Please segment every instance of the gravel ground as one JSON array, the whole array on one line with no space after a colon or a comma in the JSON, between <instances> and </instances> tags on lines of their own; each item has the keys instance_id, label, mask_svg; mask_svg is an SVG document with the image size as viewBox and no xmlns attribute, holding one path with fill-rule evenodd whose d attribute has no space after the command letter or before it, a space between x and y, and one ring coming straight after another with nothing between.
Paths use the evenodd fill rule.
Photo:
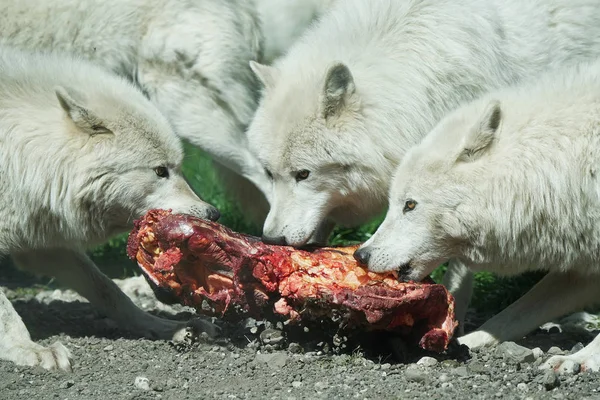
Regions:
<instances>
[{"instance_id":1,"label":"gravel ground","mask_svg":"<svg viewBox=\"0 0 600 400\"><path fill-rule=\"evenodd\" d=\"M509 343L493 348L469 353L466 349L453 347L446 355L429 354L380 337L369 337L359 345L341 340L329 341L317 332L281 332L281 326L250 319L241 324L232 325L217 321L223 329L224 337L216 339L202 337L196 343L178 344L134 338L121 331L110 321L97 314L87 303L73 292L58 290L35 292L21 289L14 282L5 290L28 327L34 340L47 345L59 340L70 349L74 357L73 373L53 372L21 367L0 361L0 399L156 399L343 399L347 398L370 399L480 399L499 398L522 399L600 399L600 374L584 372L560 377L551 372L538 371L537 366L552 354L565 354L587 344L596 334L575 326L559 334L560 327L550 325L537 331L518 344ZM178 306L170 307L157 302L143 279L139 277L116 281L138 305L157 314L179 318L189 318L191 310ZM470 314L467 330L473 329L485 317Z\"/></svg>"}]
</instances>

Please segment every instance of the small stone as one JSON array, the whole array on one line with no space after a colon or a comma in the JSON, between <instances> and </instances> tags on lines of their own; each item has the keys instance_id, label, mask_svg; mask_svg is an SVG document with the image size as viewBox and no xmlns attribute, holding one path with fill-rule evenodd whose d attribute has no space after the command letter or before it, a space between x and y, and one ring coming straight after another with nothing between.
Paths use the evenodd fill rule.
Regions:
<instances>
[{"instance_id":1,"label":"small stone","mask_svg":"<svg viewBox=\"0 0 600 400\"><path fill-rule=\"evenodd\" d=\"M450 382L444 382L441 384L441 388L444 389L449 389L453 387L453 384Z\"/></svg>"},{"instance_id":2,"label":"small stone","mask_svg":"<svg viewBox=\"0 0 600 400\"><path fill-rule=\"evenodd\" d=\"M274 369L278 369L284 367L287 361L288 356L284 353L270 353L266 354L258 354L255 359L259 362L263 362L267 364Z\"/></svg>"},{"instance_id":3,"label":"small stone","mask_svg":"<svg viewBox=\"0 0 600 400\"><path fill-rule=\"evenodd\" d=\"M488 372L488 368L486 368L484 364L477 362L472 362L467 366L467 370L472 373L477 374L481 374L486 373Z\"/></svg>"},{"instance_id":4,"label":"small stone","mask_svg":"<svg viewBox=\"0 0 600 400\"><path fill-rule=\"evenodd\" d=\"M449 359L445 360L440 363L442 367L448 368L452 368L456 367L460 365L458 361L452 359Z\"/></svg>"},{"instance_id":5,"label":"small stone","mask_svg":"<svg viewBox=\"0 0 600 400\"><path fill-rule=\"evenodd\" d=\"M424 356L415 364L426 367L432 367L438 364L438 362L435 358L426 356Z\"/></svg>"},{"instance_id":6,"label":"small stone","mask_svg":"<svg viewBox=\"0 0 600 400\"><path fill-rule=\"evenodd\" d=\"M102 349L105 351L112 351L114 350L114 346L112 345L108 345Z\"/></svg>"},{"instance_id":7,"label":"small stone","mask_svg":"<svg viewBox=\"0 0 600 400\"><path fill-rule=\"evenodd\" d=\"M528 391L528 389L529 389L527 384L522 382L518 384L517 385L517 389L521 391Z\"/></svg>"},{"instance_id":8,"label":"small stone","mask_svg":"<svg viewBox=\"0 0 600 400\"><path fill-rule=\"evenodd\" d=\"M504 342L497 346L496 351L496 355L500 356L506 360L511 362L515 364L524 363L530 363L536 360L531 349L521 346L513 342Z\"/></svg>"},{"instance_id":9,"label":"small stone","mask_svg":"<svg viewBox=\"0 0 600 400\"><path fill-rule=\"evenodd\" d=\"M576 353L584 348L584 345L580 342L578 342L578 343L574 345L570 351L571 355L572 354Z\"/></svg>"},{"instance_id":10,"label":"small stone","mask_svg":"<svg viewBox=\"0 0 600 400\"><path fill-rule=\"evenodd\" d=\"M321 391L325 390L328 386L329 385L325 382L319 381L314 384L315 389L319 391Z\"/></svg>"},{"instance_id":11,"label":"small stone","mask_svg":"<svg viewBox=\"0 0 600 400\"><path fill-rule=\"evenodd\" d=\"M276 344L281 343L284 339L283 333L281 331L274 329L265 329L259 336L261 341L266 344Z\"/></svg>"},{"instance_id":12,"label":"small stone","mask_svg":"<svg viewBox=\"0 0 600 400\"><path fill-rule=\"evenodd\" d=\"M301 345L295 342L293 342L288 345L288 350L290 353L297 354L302 353L304 350Z\"/></svg>"},{"instance_id":13,"label":"small stone","mask_svg":"<svg viewBox=\"0 0 600 400\"><path fill-rule=\"evenodd\" d=\"M381 369L384 370L389 370L391 368L391 364L389 363L383 363L385 364L381 364Z\"/></svg>"},{"instance_id":14,"label":"small stone","mask_svg":"<svg viewBox=\"0 0 600 400\"><path fill-rule=\"evenodd\" d=\"M444 373L440 375L438 379L439 379L439 381L443 383L444 382L446 382L450 380L450 377L448 376L449 375Z\"/></svg>"},{"instance_id":15,"label":"small stone","mask_svg":"<svg viewBox=\"0 0 600 400\"><path fill-rule=\"evenodd\" d=\"M566 375L574 375L580 372L581 367L580 364L572 360L568 359L564 361L563 361L560 367L560 372Z\"/></svg>"},{"instance_id":16,"label":"small stone","mask_svg":"<svg viewBox=\"0 0 600 400\"><path fill-rule=\"evenodd\" d=\"M73 386L76 383L72 380L69 380L62 382L60 386L61 389L67 389Z\"/></svg>"},{"instance_id":17,"label":"small stone","mask_svg":"<svg viewBox=\"0 0 600 400\"><path fill-rule=\"evenodd\" d=\"M302 382L298 381L293 381L292 383L292 387L296 388L300 388L298 387L302 386Z\"/></svg>"},{"instance_id":18,"label":"small stone","mask_svg":"<svg viewBox=\"0 0 600 400\"><path fill-rule=\"evenodd\" d=\"M542 379L542 384L545 388L548 391L552 390L560 385L560 381L558 376L554 370L547 370Z\"/></svg>"},{"instance_id":19,"label":"small stone","mask_svg":"<svg viewBox=\"0 0 600 400\"><path fill-rule=\"evenodd\" d=\"M532 352L534 356L534 357L536 360L540 358L541 357L543 357L544 353L542 349L538 347L537 347L533 349L532 348Z\"/></svg>"},{"instance_id":20,"label":"small stone","mask_svg":"<svg viewBox=\"0 0 600 400\"><path fill-rule=\"evenodd\" d=\"M148 378L141 376L137 376L135 379L134 383L135 387L141 390L147 391L150 390L150 384Z\"/></svg>"},{"instance_id":21,"label":"small stone","mask_svg":"<svg viewBox=\"0 0 600 400\"><path fill-rule=\"evenodd\" d=\"M418 368L412 367L408 367L405 372L405 377L408 381L417 382L423 382L427 381L427 373L424 371Z\"/></svg>"},{"instance_id":22,"label":"small stone","mask_svg":"<svg viewBox=\"0 0 600 400\"><path fill-rule=\"evenodd\" d=\"M559 347L553 346L547 351L548 356L549 355L563 355L565 352L561 349Z\"/></svg>"},{"instance_id":23,"label":"small stone","mask_svg":"<svg viewBox=\"0 0 600 400\"><path fill-rule=\"evenodd\" d=\"M453 375L461 377L465 377L469 376L469 373L466 367L464 366L459 367L455 368L449 372Z\"/></svg>"}]
</instances>

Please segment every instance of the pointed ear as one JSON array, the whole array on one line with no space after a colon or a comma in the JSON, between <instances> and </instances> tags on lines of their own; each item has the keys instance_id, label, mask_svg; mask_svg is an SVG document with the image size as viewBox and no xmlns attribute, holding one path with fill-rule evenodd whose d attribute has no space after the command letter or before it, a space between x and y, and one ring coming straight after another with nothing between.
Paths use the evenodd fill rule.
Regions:
<instances>
[{"instance_id":1,"label":"pointed ear","mask_svg":"<svg viewBox=\"0 0 600 400\"><path fill-rule=\"evenodd\" d=\"M501 106L499 101L493 99L486 107L481 117L476 124L471 130L465 140L464 147L458 158L458 161L469 162L477 159L487 150L494 140L502 118Z\"/></svg>"},{"instance_id":2,"label":"pointed ear","mask_svg":"<svg viewBox=\"0 0 600 400\"><path fill-rule=\"evenodd\" d=\"M352 94L355 92L355 86L353 77L348 67L344 64L338 63L329 68L326 75L321 102L322 117L327 118L333 115L340 113Z\"/></svg>"},{"instance_id":3,"label":"pointed ear","mask_svg":"<svg viewBox=\"0 0 600 400\"><path fill-rule=\"evenodd\" d=\"M258 62L251 60L249 63L251 69L256 76L261 82L266 89L270 89L275 85L276 75L277 70L274 67L258 63Z\"/></svg>"},{"instance_id":4,"label":"pointed ear","mask_svg":"<svg viewBox=\"0 0 600 400\"><path fill-rule=\"evenodd\" d=\"M65 112L67 116L74 124L78 128L83 132L92 135L112 133L104 124L103 121L87 108L83 106L80 101L75 100L76 95L61 86L55 88L55 92L59 103Z\"/></svg>"}]
</instances>

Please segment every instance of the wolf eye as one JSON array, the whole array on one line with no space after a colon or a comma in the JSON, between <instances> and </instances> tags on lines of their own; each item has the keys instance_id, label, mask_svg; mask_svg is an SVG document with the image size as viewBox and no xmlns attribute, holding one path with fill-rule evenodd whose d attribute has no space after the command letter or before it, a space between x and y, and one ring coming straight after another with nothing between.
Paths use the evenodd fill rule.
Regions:
<instances>
[{"instance_id":1,"label":"wolf eye","mask_svg":"<svg viewBox=\"0 0 600 400\"><path fill-rule=\"evenodd\" d=\"M403 213L405 213L414 210L417 204L417 202L411 199L410 199L406 201L403 209Z\"/></svg>"},{"instance_id":2,"label":"wolf eye","mask_svg":"<svg viewBox=\"0 0 600 400\"><path fill-rule=\"evenodd\" d=\"M304 180L308 178L310 174L310 171L306 170L301 170L297 172L295 178L297 182Z\"/></svg>"},{"instance_id":3,"label":"wolf eye","mask_svg":"<svg viewBox=\"0 0 600 400\"><path fill-rule=\"evenodd\" d=\"M273 176L270 170L265 168L265 172L270 179L273 179Z\"/></svg>"},{"instance_id":4,"label":"wolf eye","mask_svg":"<svg viewBox=\"0 0 600 400\"><path fill-rule=\"evenodd\" d=\"M169 176L169 172L167 168L163 166L159 166L159 167L154 168L154 171L157 176L161 178L168 178Z\"/></svg>"}]
</instances>

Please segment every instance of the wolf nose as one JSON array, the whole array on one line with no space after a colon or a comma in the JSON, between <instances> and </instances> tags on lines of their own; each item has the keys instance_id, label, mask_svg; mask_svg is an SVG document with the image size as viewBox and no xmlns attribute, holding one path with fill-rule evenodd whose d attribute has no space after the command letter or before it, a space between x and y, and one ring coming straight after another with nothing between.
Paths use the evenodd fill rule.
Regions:
<instances>
[{"instance_id":1,"label":"wolf nose","mask_svg":"<svg viewBox=\"0 0 600 400\"><path fill-rule=\"evenodd\" d=\"M208 209L206 218L211 221L218 221L221 215L218 209L214 207L212 207Z\"/></svg>"},{"instance_id":2,"label":"wolf nose","mask_svg":"<svg viewBox=\"0 0 600 400\"><path fill-rule=\"evenodd\" d=\"M356 261L363 265L367 265L371 255L370 251L366 248L361 247L354 252L354 257Z\"/></svg>"},{"instance_id":3,"label":"wolf nose","mask_svg":"<svg viewBox=\"0 0 600 400\"><path fill-rule=\"evenodd\" d=\"M286 245L287 243L285 236L271 237L263 235L261 240L265 243L273 245Z\"/></svg>"}]
</instances>

